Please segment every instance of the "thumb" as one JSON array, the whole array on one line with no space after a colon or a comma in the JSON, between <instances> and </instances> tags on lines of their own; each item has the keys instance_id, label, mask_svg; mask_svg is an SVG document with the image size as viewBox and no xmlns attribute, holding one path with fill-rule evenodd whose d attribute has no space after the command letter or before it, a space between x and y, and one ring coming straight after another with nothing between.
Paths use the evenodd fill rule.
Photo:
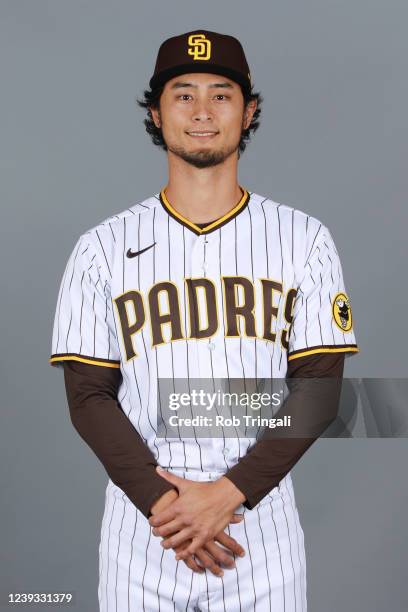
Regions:
<instances>
[{"instance_id":1,"label":"thumb","mask_svg":"<svg viewBox=\"0 0 408 612\"><path fill-rule=\"evenodd\" d=\"M184 479L179 477L172 473L165 470L160 466L157 466L156 469L157 473L162 477L179 488L184 483Z\"/></svg>"}]
</instances>

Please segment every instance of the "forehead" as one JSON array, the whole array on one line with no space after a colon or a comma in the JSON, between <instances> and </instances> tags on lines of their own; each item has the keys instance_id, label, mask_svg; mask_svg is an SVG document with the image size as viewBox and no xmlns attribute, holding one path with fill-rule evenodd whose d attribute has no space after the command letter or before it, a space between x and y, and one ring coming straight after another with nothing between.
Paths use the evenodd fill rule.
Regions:
<instances>
[{"instance_id":1,"label":"forehead","mask_svg":"<svg viewBox=\"0 0 408 612\"><path fill-rule=\"evenodd\" d=\"M188 73L174 77L166 82L164 89L167 90L176 90L184 87L203 88L213 88L222 87L230 90L234 89L238 89L241 87L236 82L224 76L211 73Z\"/></svg>"}]
</instances>

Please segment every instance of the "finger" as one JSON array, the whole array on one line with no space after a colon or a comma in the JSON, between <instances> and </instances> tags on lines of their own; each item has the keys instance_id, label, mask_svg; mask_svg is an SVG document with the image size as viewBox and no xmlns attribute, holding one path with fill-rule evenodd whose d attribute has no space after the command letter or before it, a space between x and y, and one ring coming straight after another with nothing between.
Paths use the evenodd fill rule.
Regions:
<instances>
[{"instance_id":1,"label":"finger","mask_svg":"<svg viewBox=\"0 0 408 612\"><path fill-rule=\"evenodd\" d=\"M201 564L215 575L218 576L223 576L224 572L217 562L202 548L197 550L195 555L199 560Z\"/></svg>"},{"instance_id":2,"label":"finger","mask_svg":"<svg viewBox=\"0 0 408 612\"><path fill-rule=\"evenodd\" d=\"M153 527L157 527L167 523L176 518L176 514L173 505L178 502L176 500L170 504L167 508L155 515L151 516L148 520L149 524Z\"/></svg>"},{"instance_id":3,"label":"finger","mask_svg":"<svg viewBox=\"0 0 408 612\"><path fill-rule=\"evenodd\" d=\"M205 571L194 559L192 556L183 561L187 566L188 567L192 570L199 573L203 573Z\"/></svg>"},{"instance_id":4,"label":"finger","mask_svg":"<svg viewBox=\"0 0 408 612\"><path fill-rule=\"evenodd\" d=\"M176 555L177 560L186 558L191 555L195 555L198 549L204 547L207 540L201 537L197 536L197 537L193 538L191 544L185 549ZM177 535L172 537L178 538ZM191 534L189 531L189 537Z\"/></svg>"},{"instance_id":5,"label":"finger","mask_svg":"<svg viewBox=\"0 0 408 612\"><path fill-rule=\"evenodd\" d=\"M205 550L209 552L216 563L221 567L231 568L235 567L235 563L233 555L213 541L209 541L204 545Z\"/></svg>"},{"instance_id":6,"label":"finger","mask_svg":"<svg viewBox=\"0 0 408 612\"><path fill-rule=\"evenodd\" d=\"M156 472L163 478L169 482L173 484L178 488L183 487L185 480L185 479L178 476L169 471L165 470L160 466L156 466Z\"/></svg>"},{"instance_id":7,"label":"finger","mask_svg":"<svg viewBox=\"0 0 408 612\"><path fill-rule=\"evenodd\" d=\"M180 545L173 548L173 549L176 555L177 554L187 548L189 544L190 544L192 540L191 539L187 539Z\"/></svg>"},{"instance_id":8,"label":"finger","mask_svg":"<svg viewBox=\"0 0 408 612\"><path fill-rule=\"evenodd\" d=\"M244 515L242 514L234 514L231 519L230 523L237 523L241 522L244 517Z\"/></svg>"},{"instance_id":9,"label":"finger","mask_svg":"<svg viewBox=\"0 0 408 612\"><path fill-rule=\"evenodd\" d=\"M188 527L183 529L176 534L171 536L164 540L160 543L162 547L166 549L170 548L174 548L179 545L187 539L191 538L192 534L192 529ZM184 559L194 553L189 552L188 555L184 555L183 558Z\"/></svg>"},{"instance_id":10,"label":"finger","mask_svg":"<svg viewBox=\"0 0 408 612\"><path fill-rule=\"evenodd\" d=\"M183 560L184 563L192 570L199 573L203 573L205 571L203 567L202 568L192 555ZM174 548L175 552L177 553L181 551L187 547L191 542L191 539L188 539L180 545Z\"/></svg>"},{"instance_id":11,"label":"finger","mask_svg":"<svg viewBox=\"0 0 408 612\"><path fill-rule=\"evenodd\" d=\"M243 547L233 538L224 532L220 531L214 538L215 541L217 541L230 551L233 554L241 557L245 556L245 551Z\"/></svg>"},{"instance_id":12,"label":"finger","mask_svg":"<svg viewBox=\"0 0 408 612\"><path fill-rule=\"evenodd\" d=\"M179 531L183 527L183 523L177 519L173 519L175 520L169 522L162 526L153 528L152 531L153 535L158 536L166 537L170 535Z\"/></svg>"}]
</instances>

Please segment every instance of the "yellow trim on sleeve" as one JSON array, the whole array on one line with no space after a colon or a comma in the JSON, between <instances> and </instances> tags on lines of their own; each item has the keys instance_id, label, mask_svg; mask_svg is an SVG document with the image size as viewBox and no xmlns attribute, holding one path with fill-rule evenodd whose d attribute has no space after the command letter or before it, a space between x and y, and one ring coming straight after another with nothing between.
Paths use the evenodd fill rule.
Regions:
<instances>
[{"instance_id":1,"label":"yellow trim on sleeve","mask_svg":"<svg viewBox=\"0 0 408 612\"><path fill-rule=\"evenodd\" d=\"M90 358L81 357L69 355L63 356L53 357L49 359L49 363L52 365L57 362L71 360L84 363L95 365L112 368L120 368L120 363L105 362L101 360L97 361Z\"/></svg>"},{"instance_id":2,"label":"yellow trim on sleeve","mask_svg":"<svg viewBox=\"0 0 408 612\"><path fill-rule=\"evenodd\" d=\"M298 358L309 355L320 353L327 353L350 352L359 352L359 347L348 347L324 348L317 348L309 350L302 351L301 353L298 353L288 356L287 360L289 361Z\"/></svg>"}]
</instances>

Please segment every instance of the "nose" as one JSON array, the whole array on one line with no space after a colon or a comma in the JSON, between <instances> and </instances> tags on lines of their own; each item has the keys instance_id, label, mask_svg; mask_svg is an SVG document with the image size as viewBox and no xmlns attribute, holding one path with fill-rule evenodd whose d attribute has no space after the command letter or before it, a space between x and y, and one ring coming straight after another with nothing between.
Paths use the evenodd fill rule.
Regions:
<instances>
[{"instance_id":1,"label":"nose","mask_svg":"<svg viewBox=\"0 0 408 612\"><path fill-rule=\"evenodd\" d=\"M212 114L209 108L207 100L203 100L196 98L193 108L193 112L192 119L195 121L207 121L212 119Z\"/></svg>"}]
</instances>

